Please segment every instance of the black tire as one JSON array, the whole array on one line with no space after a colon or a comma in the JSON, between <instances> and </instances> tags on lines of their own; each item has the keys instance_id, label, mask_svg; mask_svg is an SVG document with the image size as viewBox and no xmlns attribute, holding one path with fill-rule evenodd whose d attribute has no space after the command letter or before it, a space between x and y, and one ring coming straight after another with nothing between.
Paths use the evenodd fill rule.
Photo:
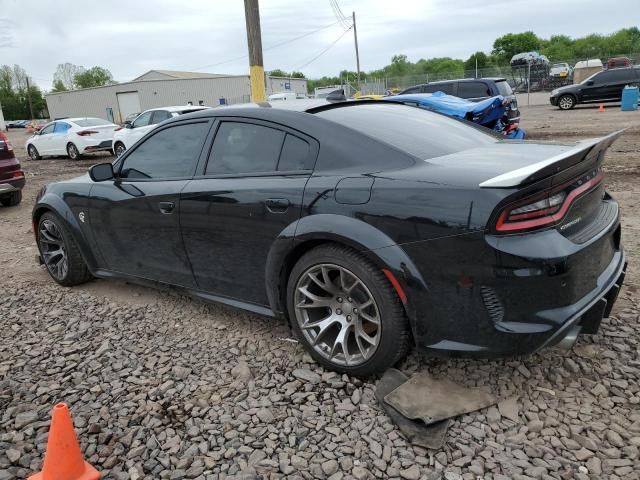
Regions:
<instances>
[{"instance_id":1,"label":"black tire","mask_svg":"<svg viewBox=\"0 0 640 480\"><path fill-rule=\"evenodd\" d=\"M37 149L34 145L29 145L28 150L28 154L31 160L39 160L42 158L39 153Z\"/></svg>"},{"instance_id":2,"label":"black tire","mask_svg":"<svg viewBox=\"0 0 640 480\"><path fill-rule=\"evenodd\" d=\"M118 159L126 150L126 149L125 145L121 142L116 142L114 145L114 154Z\"/></svg>"},{"instance_id":3,"label":"black tire","mask_svg":"<svg viewBox=\"0 0 640 480\"><path fill-rule=\"evenodd\" d=\"M83 259L78 246L68 230L65 224L58 216L51 212L47 212L42 215L38 222L38 228L36 237L40 254L51 277L59 284L65 286L73 286L88 282L92 277ZM49 258L56 259L47 253L52 250L59 246L63 256L66 256L66 268L57 269L46 260ZM61 240L59 244L55 244L47 242L47 236ZM51 223L55 227L55 231L59 234L57 237L51 237Z\"/></svg>"},{"instance_id":4,"label":"black tire","mask_svg":"<svg viewBox=\"0 0 640 480\"><path fill-rule=\"evenodd\" d=\"M559 109L564 110L569 110L574 108L577 102L576 103L576 99L573 95L567 94L565 94L558 98L558 105Z\"/></svg>"},{"instance_id":5,"label":"black tire","mask_svg":"<svg viewBox=\"0 0 640 480\"><path fill-rule=\"evenodd\" d=\"M79 160L82 156L79 152L77 148L73 143L69 143L67 146L67 151L68 157L72 160Z\"/></svg>"},{"instance_id":6,"label":"black tire","mask_svg":"<svg viewBox=\"0 0 640 480\"><path fill-rule=\"evenodd\" d=\"M16 206L21 203L22 197L22 192L19 190L0 198L0 202L3 206L7 207Z\"/></svg>"},{"instance_id":7,"label":"black tire","mask_svg":"<svg viewBox=\"0 0 640 480\"><path fill-rule=\"evenodd\" d=\"M364 377L385 371L405 357L409 350L411 334L403 306L396 292L380 268L361 254L351 249L337 245L325 245L310 250L296 263L289 276L287 288L287 306L291 325L300 342L316 361L326 367L339 372ZM376 326L377 344L368 358L363 355L360 363L350 365L334 361L333 349L328 353L329 347L324 340L325 334L320 330L316 338L316 348L303 332L302 319L297 315L304 316L305 309L296 309L296 294L299 286L319 265L329 265L344 270L360 281L366 291L374 301L375 310L378 314L379 327ZM349 309L356 320L350 320L352 330L345 330L356 339L354 331L363 330L364 320L359 316L365 312L351 309L357 304L355 299L349 298ZM327 315L331 316L339 314L346 315L346 312L330 307L322 307L327 309ZM308 332L310 323L305 323ZM344 326L337 326L339 330Z\"/></svg>"}]
</instances>

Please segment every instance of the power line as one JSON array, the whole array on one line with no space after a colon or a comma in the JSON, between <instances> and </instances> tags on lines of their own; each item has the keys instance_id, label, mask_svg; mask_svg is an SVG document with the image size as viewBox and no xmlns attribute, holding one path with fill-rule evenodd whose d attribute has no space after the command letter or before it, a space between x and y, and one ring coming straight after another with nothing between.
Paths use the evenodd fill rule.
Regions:
<instances>
[{"instance_id":1,"label":"power line","mask_svg":"<svg viewBox=\"0 0 640 480\"><path fill-rule=\"evenodd\" d=\"M292 70L294 70L298 71L312 63L325 53L335 45L342 38L351 30L352 26L348 28L335 40L310 60L302 65Z\"/></svg>"},{"instance_id":2,"label":"power line","mask_svg":"<svg viewBox=\"0 0 640 480\"><path fill-rule=\"evenodd\" d=\"M263 48L263 51L271 50L279 47L296 41L328 28L335 25L339 23L339 20L329 24L296 37L275 44L265 48ZM247 58L249 56L246 54L241 56L213 64L203 66L199 67L195 67L189 70L196 70L210 68L228 63Z\"/></svg>"},{"instance_id":3,"label":"power line","mask_svg":"<svg viewBox=\"0 0 640 480\"><path fill-rule=\"evenodd\" d=\"M338 3L337 0L330 0L330 4L333 10L335 16L341 24L343 28L347 29L350 25L350 24L346 16L342 12Z\"/></svg>"}]
</instances>

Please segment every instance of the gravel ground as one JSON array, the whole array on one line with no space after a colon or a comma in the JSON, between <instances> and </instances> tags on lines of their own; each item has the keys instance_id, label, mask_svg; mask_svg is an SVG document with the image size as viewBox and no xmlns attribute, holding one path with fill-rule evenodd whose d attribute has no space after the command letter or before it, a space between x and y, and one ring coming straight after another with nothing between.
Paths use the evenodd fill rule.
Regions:
<instances>
[{"instance_id":1,"label":"gravel ground","mask_svg":"<svg viewBox=\"0 0 640 480\"><path fill-rule=\"evenodd\" d=\"M97 281L72 289L56 286L33 260L35 250L29 215L37 190L45 183L75 176L106 156L75 162L62 159L23 162L29 181L21 207L0 209L0 346L0 480L23 478L41 468L52 406L59 401L69 402L85 456L106 478L123 479L311 478L498 479L640 479L640 340L637 260L639 249L640 114L608 110L603 115L585 107L568 113L542 106L523 108L524 126L533 138L575 139L602 134L631 123L633 127L612 150L607 161L608 187L623 205L624 240L631 263L627 283L610 319L604 321L599 335L582 337L570 355L551 350L521 359L493 360L431 359L414 352L398 367L408 375L424 370L466 385L487 388L502 400L497 406L453 420L443 449L437 452L409 445L375 402L373 378L365 381L323 370L290 338L286 324L180 296L113 281ZM9 134L18 148L24 143L24 133Z\"/></svg>"}]
</instances>

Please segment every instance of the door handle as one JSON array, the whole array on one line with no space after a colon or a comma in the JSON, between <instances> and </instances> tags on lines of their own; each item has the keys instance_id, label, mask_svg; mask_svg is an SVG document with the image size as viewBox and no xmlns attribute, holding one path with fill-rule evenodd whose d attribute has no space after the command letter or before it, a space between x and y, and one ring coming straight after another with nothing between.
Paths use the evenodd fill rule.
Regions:
<instances>
[{"instance_id":1,"label":"door handle","mask_svg":"<svg viewBox=\"0 0 640 480\"><path fill-rule=\"evenodd\" d=\"M290 203L288 199L276 198L267 199L265 203L268 210L272 213L285 213L289 207Z\"/></svg>"},{"instance_id":2,"label":"door handle","mask_svg":"<svg viewBox=\"0 0 640 480\"><path fill-rule=\"evenodd\" d=\"M162 214L171 214L175 208L175 202L166 201L164 202L159 202L159 209Z\"/></svg>"}]
</instances>

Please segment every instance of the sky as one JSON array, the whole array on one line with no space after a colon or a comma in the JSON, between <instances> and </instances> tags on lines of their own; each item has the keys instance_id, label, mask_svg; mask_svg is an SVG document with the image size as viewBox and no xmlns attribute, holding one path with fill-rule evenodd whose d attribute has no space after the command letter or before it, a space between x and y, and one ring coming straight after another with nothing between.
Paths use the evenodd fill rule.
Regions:
<instances>
[{"instance_id":1,"label":"sky","mask_svg":"<svg viewBox=\"0 0 640 480\"><path fill-rule=\"evenodd\" d=\"M51 89L53 75L58 64L68 62L86 67L101 66L110 70L117 81L128 81L152 69L182 70L229 74L248 74L248 62L243 0L38 0L0 0L0 64L20 64L43 90ZM445 56L464 59L477 50L490 52L494 39L506 33L530 30L543 37L561 33L574 37L596 32L606 34L634 24L623 12L637 11L637 0L409 0L336 0L345 16L356 13L361 70L366 71L379 68L389 63L393 54L406 54L410 60ZM265 69L301 70L308 78L337 75L342 69L356 70L353 31L347 32L335 15L329 0L260 0L260 10Z\"/></svg>"}]
</instances>

